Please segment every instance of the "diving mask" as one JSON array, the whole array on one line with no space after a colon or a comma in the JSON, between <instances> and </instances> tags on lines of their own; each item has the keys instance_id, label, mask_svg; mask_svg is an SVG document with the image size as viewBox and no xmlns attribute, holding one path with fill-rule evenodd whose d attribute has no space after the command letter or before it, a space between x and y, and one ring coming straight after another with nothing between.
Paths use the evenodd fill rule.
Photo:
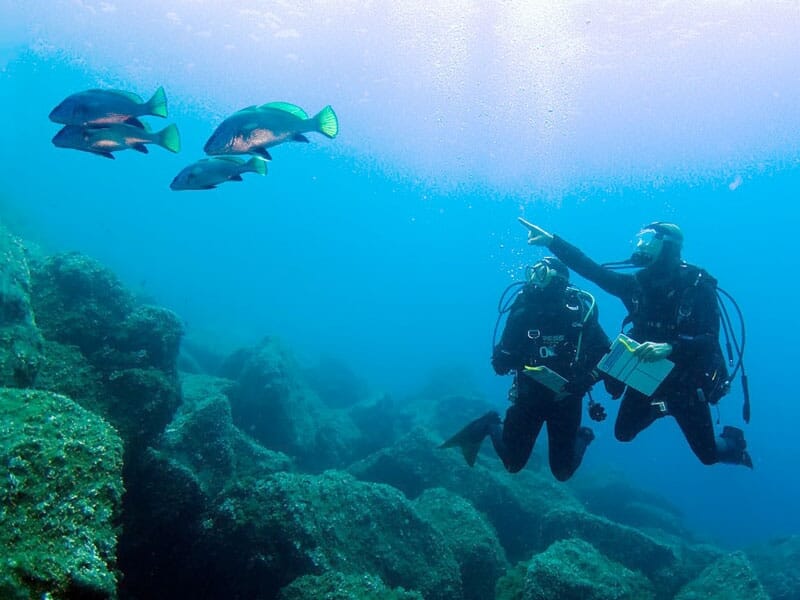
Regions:
<instances>
[{"instance_id":1,"label":"diving mask","mask_svg":"<svg viewBox=\"0 0 800 600\"><path fill-rule=\"evenodd\" d=\"M656 261L660 255L663 248L664 241L662 235L652 229L644 229L637 234L636 246L631 260L635 264L644 266L652 263Z\"/></svg>"},{"instance_id":2,"label":"diving mask","mask_svg":"<svg viewBox=\"0 0 800 600\"><path fill-rule=\"evenodd\" d=\"M554 264L555 259L551 259L548 257L527 268L526 278L530 284L540 289L546 289L555 279L559 278L566 282L568 278L562 271L566 271L566 267ZM561 269L557 268L561 266Z\"/></svg>"}]
</instances>

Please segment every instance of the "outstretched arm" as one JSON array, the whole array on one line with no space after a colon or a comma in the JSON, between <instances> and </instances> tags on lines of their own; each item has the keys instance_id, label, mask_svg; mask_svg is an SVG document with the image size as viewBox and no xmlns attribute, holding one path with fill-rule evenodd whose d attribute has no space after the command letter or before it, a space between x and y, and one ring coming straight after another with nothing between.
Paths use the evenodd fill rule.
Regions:
<instances>
[{"instance_id":1,"label":"outstretched arm","mask_svg":"<svg viewBox=\"0 0 800 600\"><path fill-rule=\"evenodd\" d=\"M528 244L548 248L571 269L585 278L593 282L609 293L625 300L630 297L636 284L633 275L618 273L603 267L584 254L580 250L563 239L520 217L517 220L528 229Z\"/></svg>"}]
</instances>

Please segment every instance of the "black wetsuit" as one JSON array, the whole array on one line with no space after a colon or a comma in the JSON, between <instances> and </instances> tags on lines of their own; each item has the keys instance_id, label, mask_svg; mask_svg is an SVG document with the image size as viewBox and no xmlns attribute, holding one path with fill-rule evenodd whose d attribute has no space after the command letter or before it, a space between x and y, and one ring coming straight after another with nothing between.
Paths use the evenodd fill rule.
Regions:
<instances>
[{"instance_id":1,"label":"black wetsuit","mask_svg":"<svg viewBox=\"0 0 800 600\"><path fill-rule=\"evenodd\" d=\"M715 403L726 390L727 369L719 343L719 312L716 295L716 281L703 270L676 259L641 270L634 274L623 274L602 267L560 237L555 236L549 248L555 255L576 272L622 300L629 313L627 320L633 325L628 335L637 342L670 343L672 351L668 358L676 365L650 398L629 387L622 398L615 426L615 435L619 441L630 441L658 418L668 414L674 417L696 456L706 465L719 461L709 402Z\"/></svg>"},{"instance_id":2,"label":"black wetsuit","mask_svg":"<svg viewBox=\"0 0 800 600\"><path fill-rule=\"evenodd\" d=\"M493 446L509 472L518 472L527 462L542 426L546 421L549 441L549 462L553 476L562 481L568 479L580 465L585 449L593 436L588 429L579 437L583 396L596 380L593 368L609 347L609 340L599 324L596 306L592 310L573 287L553 293L549 289L543 292L526 285L512 305L500 342L494 351L492 363L498 373L516 371L511 407L507 410L501 435L492 434ZM524 365L548 367L569 381L567 394L562 397L524 373ZM576 352L579 343L581 349L576 363Z\"/></svg>"}]
</instances>

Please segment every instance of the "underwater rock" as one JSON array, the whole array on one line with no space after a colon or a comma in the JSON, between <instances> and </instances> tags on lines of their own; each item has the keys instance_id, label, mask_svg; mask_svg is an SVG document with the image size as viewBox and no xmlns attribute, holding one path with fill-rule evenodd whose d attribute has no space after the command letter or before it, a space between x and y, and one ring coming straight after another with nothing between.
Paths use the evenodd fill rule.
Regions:
<instances>
[{"instance_id":1,"label":"underwater rock","mask_svg":"<svg viewBox=\"0 0 800 600\"><path fill-rule=\"evenodd\" d=\"M305 380L327 407L337 409L348 408L367 400L369 393L369 389L366 381L357 376L344 361L329 355L325 355L319 358L318 364L311 368L303 369L303 376Z\"/></svg>"},{"instance_id":2,"label":"underwater rock","mask_svg":"<svg viewBox=\"0 0 800 600\"><path fill-rule=\"evenodd\" d=\"M617 473L603 470L579 470L569 483L575 494L589 512L605 517L613 521L642 529L658 529L690 539L692 534L683 523L683 516L678 508L659 495L640 489Z\"/></svg>"},{"instance_id":3,"label":"underwater rock","mask_svg":"<svg viewBox=\"0 0 800 600\"><path fill-rule=\"evenodd\" d=\"M3 559L0 563L0 598L116 598L116 523L120 510L122 494L122 442L112 427L65 396L40 391L0 389L0 464L7 473L0 479L0 545L3 550Z\"/></svg>"},{"instance_id":4,"label":"underwater rock","mask_svg":"<svg viewBox=\"0 0 800 600\"><path fill-rule=\"evenodd\" d=\"M747 550L747 554L765 589L773 600L796 600L800 595L800 535L794 535L776 539Z\"/></svg>"},{"instance_id":5,"label":"underwater rock","mask_svg":"<svg viewBox=\"0 0 800 600\"><path fill-rule=\"evenodd\" d=\"M545 541L552 542L562 539L579 538L590 543L607 557L620 563L633 570L640 571L649 577L656 576L664 569L673 569L677 562L677 557L671 548L634 528L616 523L602 517L579 510L564 508L555 508L542 517L542 534Z\"/></svg>"},{"instance_id":6,"label":"underwater rock","mask_svg":"<svg viewBox=\"0 0 800 600\"><path fill-rule=\"evenodd\" d=\"M388 586L420 591L429 600L456 600L462 598L459 566L441 535L417 514L412 505L400 492L388 486L359 482L346 473L328 471L319 476L279 473L257 482L234 486L217 504L214 521L217 535L228 544L224 551L226 572L239 574L227 597L269 598L298 577L332 571L356 575L367 573L380 577Z\"/></svg>"},{"instance_id":7,"label":"underwater rock","mask_svg":"<svg viewBox=\"0 0 800 600\"><path fill-rule=\"evenodd\" d=\"M45 341L43 345L43 352L41 366L34 386L39 389L65 395L87 410L99 415L107 420L112 420L109 411L109 393L106 389L101 376L82 354L76 346L71 346L52 341Z\"/></svg>"},{"instance_id":8,"label":"underwater rock","mask_svg":"<svg viewBox=\"0 0 800 600\"><path fill-rule=\"evenodd\" d=\"M69 364L81 366L81 376L94 380L87 367L72 354L64 350L63 346L75 346L101 379L106 392L101 396L92 385L90 397L80 393L75 395L96 405L91 408L109 420L120 432L129 450L140 451L152 444L169 421L180 402L180 388L175 367L182 330L180 322L172 312L162 308L139 305L114 274L94 260L77 253L67 253L48 257L32 266L32 299L35 316L45 338L62 346L47 346L54 354L48 358L49 381L46 385L60 389L62 384L51 377L54 372L64 373ZM69 361L59 368L58 359ZM68 384L74 388L74 376Z\"/></svg>"},{"instance_id":9,"label":"underwater rock","mask_svg":"<svg viewBox=\"0 0 800 600\"><path fill-rule=\"evenodd\" d=\"M480 457L474 468L467 467L460 453L451 449L438 449L441 441L422 428L416 428L392 446L352 465L348 470L361 480L390 484L413 500L428 488L442 487L466 499L487 516L494 527L509 559L515 561L528 558L532 552L546 548L542 535L542 517L552 508L560 506L579 511L581 507L564 485L559 485L547 474L541 474L526 470L513 475L505 472L497 459L493 469L482 466Z\"/></svg>"},{"instance_id":10,"label":"underwater rock","mask_svg":"<svg viewBox=\"0 0 800 600\"><path fill-rule=\"evenodd\" d=\"M388 588L378 577L369 574L355 575L347 575L337 572L330 571L319 575L307 575L300 577L281 590L277 600L354 600L424 600L423 596L417 592L407 591L400 587L393 589Z\"/></svg>"},{"instance_id":11,"label":"underwater rock","mask_svg":"<svg viewBox=\"0 0 800 600\"><path fill-rule=\"evenodd\" d=\"M402 402L396 402L392 396L387 393L381 396L358 404L350 408L348 414L360 433L356 456L365 457L379 450L390 446L413 428L416 416L410 408Z\"/></svg>"},{"instance_id":12,"label":"underwater rock","mask_svg":"<svg viewBox=\"0 0 800 600\"><path fill-rule=\"evenodd\" d=\"M460 567L465 600L482 600L493 597L495 584L509 566L495 530L482 514L475 509L468 501L442 488L436 488L425 491L413 502L418 513L439 531L452 551Z\"/></svg>"},{"instance_id":13,"label":"underwater rock","mask_svg":"<svg viewBox=\"0 0 800 600\"><path fill-rule=\"evenodd\" d=\"M43 339L35 323L31 299L31 278L27 251L23 243L0 226L0 385L11 387L28 387L34 383L40 365Z\"/></svg>"},{"instance_id":14,"label":"underwater rock","mask_svg":"<svg viewBox=\"0 0 800 600\"><path fill-rule=\"evenodd\" d=\"M589 543L579 539L567 539L553 543L546 551L535 556L528 562L522 600L645 600L656 598L652 585L645 577L607 558Z\"/></svg>"},{"instance_id":15,"label":"underwater rock","mask_svg":"<svg viewBox=\"0 0 800 600\"><path fill-rule=\"evenodd\" d=\"M204 526L212 502L204 492L200 480L189 468L161 452L149 448L126 461L125 472L126 491L122 519L122 533L119 540L119 566L124 575L120 585L120 596L131 598L170 598L197 597L203 586L214 582L218 574L215 569L214 557L206 538L208 528Z\"/></svg>"},{"instance_id":16,"label":"underwater rock","mask_svg":"<svg viewBox=\"0 0 800 600\"><path fill-rule=\"evenodd\" d=\"M359 432L346 413L329 410L302 378L300 368L291 352L274 337L266 337L258 346L239 350L228 357L220 369L220 375L236 381L238 385L230 393L232 414L235 425L266 447L292 456L305 470L320 471L326 468L345 466L351 462L358 447Z\"/></svg>"},{"instance_id":17,"label":"underwater rock","mask_svg":"<svg viewBox=\"0 0 800 600\"><path fill-rule=\"evenodd\" d=\"M102 370L102 363L93 355L109 345L111 339L134 308L135 303L131 294L126 291L117 277L97 261L79 253L72 252L47 257L40 263L32 264L32 301L36 321L45 338L78 347L91 363Z\"/></svg>"},{"instance_id":18,"label":"underwater rock","mask_svg":"<svg viewBox=\"0 0 800 600\"><path fill-rule=\"evenodd\" d=\"M175 372L178 354L183 333L183 325L175 313L165 308L148 305L141 305L132 310L115 333L112 345L117 354L121 354L125 359L121 362L118 356L115 368L129 367L154 368L169 373Z\"/></svg>"},{"instance_id":19,"label":"underwater rock","mask_svg":"<svg viewBox=\"0 0 800 600\"><path fill-rule=\"evenodd\" d=\"M138 452L154 444L172 418L181 401L181 392L177 374L168 374L154 368L132 368L110 372L107 378L107 388L112 396L108 412L110 421L117 427L130 450Z\"/></svg>"},{"instance_id":20,"label":"underwater rock","mask_svg":"<svg viewBox=\"0 0 800 600\"><path fill-rule=\"evenodd\" d=\"M261 478L273 473L293 469L292 461L285 455L265 449L254 442L234 426L227 394L236 385L232 381L205 375L191 375L183 374L182 379L183 402L165 431L158 448L165 454L185 465L197 476L206 494L212 497L235 478L252 477Z\"/></svg>"},{"instance_id":21,"label":"underwater rock","mask_svg":"<svg viewBox=\"0 0 800 600\"><path fill-rule=\"evenodd\" d=\"M770 596L766 592L759 581L749 561L743 552L734 552L719 559L702 571L696 579L684 586L676 596L674 600L769 600Z\"/></svg>"}]
</instances>

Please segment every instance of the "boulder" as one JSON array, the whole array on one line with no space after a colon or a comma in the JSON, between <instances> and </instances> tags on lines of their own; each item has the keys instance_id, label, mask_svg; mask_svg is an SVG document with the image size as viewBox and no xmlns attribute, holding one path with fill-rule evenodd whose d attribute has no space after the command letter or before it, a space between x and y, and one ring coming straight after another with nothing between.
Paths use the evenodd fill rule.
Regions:
<instances>
[{"instance_id":1,"label":"boulder","mask_svg":"<svg viewBox=\"0 0 800 600\"><path fill-rule=\"evenodd\" d=\"M429 522L441 533L456 559L460 567L465 600L482 600L493 597L496 580L503 575L508 566L504 551L497 538L497 533L489 521L466 500L442 488L435 488L426 491L415 500L414 505L418 513Z\"/></svg>"},{"instance_id":2,"label":"boulder","mask_svg":"<svg viewBox=\"0 0 800 600\"><path fill-rule=\"evenodd\" d=\"M228 572L240 574L228 591L230 597L269 597L299 577L334 571L352 575L370 574L379 577L387 586L419 591L428 600L457 600L462 598L459 566L442 535L416 512L413 506L399 491L384 485L363 483L342 472L328 471L319 476L279 473L248 486L235 486L218 499L214 518L216 533L228 545L224 553Z\"/></svg>"},{"instance_id":3,"label":"boulder","mask_svg":"<svg viewBox=\"0 0 800 600\"><path fill-rule=\"evenodd\" d=\"M569 539L555 542L544 552L537 555L527 564L522 600L647 600L656 598L652 585L645 577L608 558L587 542L577 539Z\"/></svg>"},{"instance_id":4,"label":"boulder","mask_svg":"<svg viewBox=\"0 0 800 600\"><path fill-rule=\"evenodd\" d=\"M390 589L377 577L369 574L349 575L331 571L318 575L309 575L301 576L281 590L277 600L354 600L424 600L423 596L417 592L405 590L401 588Z\"/></svg>"},{"instance_id":5,"label":"boulder","mask_svg":"<svg viewBox=\"0 0 800 600\"><path fill-rule=\"evenodd\" d=\"M23 243L0 226L0 386L15 387L28 387L34 383L41 363L42 346L43 340L39 330L36 325L31 300L31 278L27 251Z\"/></svg>"},{"instance_id":6,"label":"boulder","mask_svg":"<svg viewBox=\"0 0 800 600\"><path fill-rule=\"evenodd\" d=\"M117 532L116 525L120 513L122 494L122 442L114 429L99 417L82 408L67 397L47 392L0 388L0 464L6 473L0 480L0 545L3 549L3 559L0 563L0 598L115 598L117 582L116 563Z\"/></svg>"},{"instance_id":7,"label":"boulder","mask_svg":"<svg viewBox=\"0 0 800 600\"><path fill-rule=\"evenodd\" d=\"M769 600L770 596L765 591L745 554L737 551L722 557L707 567L692 581L684 586L674 598L680 600Z\"/></svg>"}]
</instances>

